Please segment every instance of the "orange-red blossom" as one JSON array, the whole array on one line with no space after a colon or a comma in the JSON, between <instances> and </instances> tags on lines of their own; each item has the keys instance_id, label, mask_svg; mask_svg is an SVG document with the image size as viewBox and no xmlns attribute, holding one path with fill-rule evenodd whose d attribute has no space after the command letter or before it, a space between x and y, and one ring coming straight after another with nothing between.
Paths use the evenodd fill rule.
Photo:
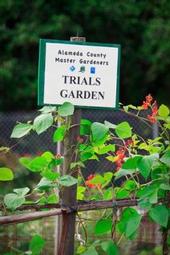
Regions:
<instances>
[{"instance_id":1,"label":"orange-red blossom","mask_svg":"<svg viewBox=\"0 0 170 255\"><path fill-rule=\"evenodd\" d=\"M152 109L152 113L151 114L147 116L147 118L151 123L155 123L157 121L156 118L158 111L158 107L156 102L155 100L154 105Z\"/></svg>"},{"instance_id":2,"label":"orange-red blossom","mask_svg":"<svg viewBox=\"0 0 170 255\"><path fill-rule=\"evenodd\" d=\"M95 188L101 188L101 184L95 184L91 183L91 179L92 181L95 176L96 175L92 174L91 175L90 174L85 182L85 185L89 187L90 188L94 189Z\"/></svg>"}]
</instances>

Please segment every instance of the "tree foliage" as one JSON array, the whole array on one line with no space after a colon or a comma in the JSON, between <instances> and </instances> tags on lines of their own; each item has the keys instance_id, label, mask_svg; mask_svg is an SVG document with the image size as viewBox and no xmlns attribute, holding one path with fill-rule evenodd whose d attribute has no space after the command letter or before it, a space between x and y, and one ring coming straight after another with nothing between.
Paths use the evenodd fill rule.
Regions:
<instances>
[{"instance_id":1,"label":"tree foliage","mask_svg":"<svg viewBox=\"0 0 170 255\"><path fill-rule=\"evenodd\" d=\"M0 0L0 29L1 35L0 40L1 52L0 75L0 93L4 95L0 100L0 110L22 109L20 108L31 109L36 106L37 69L38 59L38 50L39 38L63 39L68 40L70 36L79 35L86 36L87 40L97 42L119 43L122 45L121 82L121 101L125 103L129 102L136 103L143 96L150 92L154 95L161 101L168 103L168 93L163 95L164 91L168 91L170 78L169 70L170 60L167 56L170 55L170 46L169 42L170 32L170 22L169 18L170 8L170 2L167 0L154 1L136 0L112 1L108 0L104 1L90 0L78 1L74 0L52 1L48 2L44 0L28 1L16 0Z\"/></svg>"}]
</instances>

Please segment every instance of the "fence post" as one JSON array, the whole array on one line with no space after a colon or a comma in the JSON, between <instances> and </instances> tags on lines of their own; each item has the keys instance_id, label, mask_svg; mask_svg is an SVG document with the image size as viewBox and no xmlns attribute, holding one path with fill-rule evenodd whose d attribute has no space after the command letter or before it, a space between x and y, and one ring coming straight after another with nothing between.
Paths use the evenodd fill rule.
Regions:
<instances>
[{"instance_id":1,"label":"fence post","mask_svg":"<svg viewBox=\"0 0 170 255\"><path fill-rule=\"evenodd\" d=\"M58 226L60 230L58 234L59 234L58 242L58 255L73 255L74 253L74 244L75 226L76 216L75 212L74 212L67 214L63 212L62 217L60 221ZM62 174L70 174L70 165L72 161L76 161L77 160L77 156L73 151L72 146L73 148L77 141L77 137L79 134L80 126L78 125L74 127L74 128L70 130L68 135L66 135L66 136L63 143L63 149L62 147L64 157L64 161L62 170ZM74 206L76 203L76 192L77 188L76 185L66 188L64 188L61 193L61 202L63 206ZM76 109L74 115L71 117L67 118L66 122L67 121L71 121L72 125L76 124L80 124L81 111L80 109ZM85 42L85 37L72 37L71 36L70 41L78 41ZM75 175L76 177L76 172Z\"/></svg>"}]
</instances>

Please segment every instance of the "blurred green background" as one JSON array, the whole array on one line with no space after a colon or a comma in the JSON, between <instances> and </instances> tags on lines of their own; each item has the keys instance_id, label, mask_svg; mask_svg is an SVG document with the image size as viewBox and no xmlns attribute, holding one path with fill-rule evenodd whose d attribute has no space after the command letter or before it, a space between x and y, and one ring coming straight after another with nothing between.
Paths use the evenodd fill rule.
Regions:
<instances>
[{"instance_id":1,"label":"blurred green background","mask_svg":"<svg viewBox=\"0 0 170 255\"><path fill-rule=\"evenodd\" d=\"M37 108L37 75L39 38L58 39L69 40L70 36L85 36L88 42L118 43L122 45L121 68L121 84L120 102L127 104L140 104L145 96L150 92L161 103L169 104L170 76L170 45L169 41L170 35L170 0L135 0L107 0L103 1L97 0L52 0L48 1L42 0L31 1L15 0L0 0L0 49L1 53L0 70L0 111L19 110L31 110Z\"/></svg>"}]
</instances>

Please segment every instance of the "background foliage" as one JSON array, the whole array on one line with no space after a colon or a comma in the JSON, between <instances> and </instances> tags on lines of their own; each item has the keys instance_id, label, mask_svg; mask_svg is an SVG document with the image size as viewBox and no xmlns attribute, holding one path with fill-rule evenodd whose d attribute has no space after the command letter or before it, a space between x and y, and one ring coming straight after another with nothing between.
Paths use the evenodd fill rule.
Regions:
<instances>
[{"instance_id":1,"label":"background foliage","mask_svg":"<svg viewBox=\"0 0 170 255\"><path fill-rule=\"evenodd\" d=\"M12 0L0 0L0 45L1 51L0 74L0 94L3 95L0 99L0 111L25 108L30 110L36 107L37 66L38 62L38 48L39 38L48 38L69 40L69 37L78 34L86 37L88 41L114 43L120 43L122 47L121 80L121 96L120 101L126 104L130 102L134 104L147 94L152 93L160 102L168 103L168 92L170 77L169 69L170 63L170 46L169 42L170 34L170 21L169 17L170 9L170 1L166 0L154 1L148 1L144 0L138 1L132 0L114 1L86 0L82 1L72 0L53 0L49 1L41 0L32 1Z\"/></svg>"}]
</instances>

